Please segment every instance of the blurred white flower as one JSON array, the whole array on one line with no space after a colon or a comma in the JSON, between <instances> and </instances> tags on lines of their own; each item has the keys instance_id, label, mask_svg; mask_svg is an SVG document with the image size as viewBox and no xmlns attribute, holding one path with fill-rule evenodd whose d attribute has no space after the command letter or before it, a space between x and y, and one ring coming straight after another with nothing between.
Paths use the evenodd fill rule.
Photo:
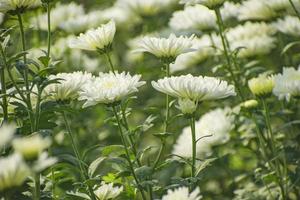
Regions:
<instances>
[{"instance_id":1,"label":"blurred white flower","mask_svg":"<svg viewBox=\"0 0 300 200\"><path fill-rule=\"evenodd\" d=\"M198 200L202 199L202 196L200 194L200 189L197 187L194 191L190 193L188 188L186 187L179 187L181 188L177 188L173 190L168 189L167 194L162 197L162 200Z\"/></svg>"},{"instance_id":2,"label":"blurred white flower","mask_svg":"<svg viewBox=\"0 0 300 200\"><path fill-rule=\"evenodd\" d=\"M278 74L274 76L275 86L273 90L274 95L275 95L280 99L284 99L284 98L288 101L289 101L291 97L299 97L300 95L300 66L297 70L291 67L292 68L283 68L283 70L282 74Z\"/></svg>"},{"instance_id":3,"label":"blurred white flower","mask_svg":"<svg viewBox=\"0 0 300 200\"><path fill-rule=\"evenodd\" d=\"M51 9L50 18L51 18L51 22L50 26L52 31L56 30L61 24L72 19L74 19L80 16L80 17L84 16L84 9L82 5L79 5L73 2L72 2L68 4L63 4L57 3L55 7L56 8ZM48 18L47 14L43 14L35 18L31 18L31 23L37 28L47 31L48 27Z\"/></svg>"},{"instance_id":4,"label":"blurred white flower","mask_svg":"<svg viewBox=\"0 0 300 200\"><path fill-rule=\"evenodd\" d=\"M232 51L238 48L241 48L236 56L244 58L260 55L264 55L270 52L276 45L276 40L273 36L276 30L272 25L267 24L263 22L259 23L246 22L245 24L237 26L228 30L226 34L228 40ZM221 40L216 41L216 46L221 46Z\"/></svg>"},{"instance_id":5,"label":"blurred white flower","mask_svg":"<svg viewBox=\"0 0 300 200\"><path fill-rule=\"evenodd\" d=\"M196 133L196 139L200 139L199 140L196 145L196 152L198 156L210 155L212 151L213 146L222 144L228 141L230 137L229 133L233 129L234 119L229 108L222 109L218 108L209 112L205 114L195 123ZM185 127L182 132L182 133L178 138L175 145L174 145L172 153L184 157L188 157L186 158L192 157L192 135L190 127Z\"/></svg>"},{"instance_id":6,"label":"blurred white flower","mask_svg":"<svg viewBox=\"0 0 300 200\"><path fill-rule=\"evenodd\" d=\"M113 41L116 30L115 21L111 21L106 24L104 24L98 28L89 30L84 34L82 33L75 39L71 39L69 43L70 48L82 49L85 50L94 51L98 51L103 52L111 48L111 45Z\"/></svg>"},{"instance_id":7,"label":"blurred white flower","mask_svg":"<svg viewBox=\"0 0 300 200\"><path fill-rule=\"evenodd\" d=\"M106 200L115 199L123 190L123 186L119 187L115 187L114 188L113 183L106 184L105 182L101 182L101 186L94 191L95 195L96 195L97 199L102 200Z\"/></svg>"},{"instance_id":8,"label":"blurred white flower","mask_svg":"<svg viewBox=\"0 0 300 200\"><path fill-rule=\"evenodd\" d=\"M207 31L215 29L217 25L216 22L216 16L214 12L206 7L201 5L196 5L194 6L188 6L183 9L185 10L174 12L172 17L170 20L169 25L172 29L179 30L188 30L192 29L200 31Z\"/></svg>"},{"instance_id":9,"label":"blurred white flower","mask_svg":"<svg viewBox=\"0 0 300 200\"><path fill-rule=\"evenodd\" d=\"M210 8L213 8L221 6L225 0L181 0L180 3L191 5L189 4L201 4L206 6Z\"/></svg>"},{"instance_id":10,"label":"blurred white flower","mask_svg":"<svg viewBox=\"0 0 300 200\"><path fill-rule=\"evenodd\" d=\"M146 36L140 40L137 47L134 51L135 52L148 52L154 55L159 58L164 59L169 59L173 60L171 62L179 55L193 50L190 48L192 47L194 38L194 35L187 37L183 36L177 37L173 34L172 34L167 38L162 38L152 37Z\"/></svg>"},{"instance_id":11,"label":"blurred white flower","mask_svg":"<svg viewBox=\"0 0 300 200\"><path fill-rule=\"evenodd\" d=\"M122 8L121 6L115 5L114 6L106 9L101 12L101 16L103 20L114 20L118 26L119 24L120 28L124 27L121 25L126 24L126 26L131 25L133 25L139 22L140 20L140 18L136 16L136 14L127 9ZM98 11L95 12L99 13Z\"/></svg>"},{"instance_id":12,"label":"blurred white flower","mask_svg":"<svg viewBox=\"0 0 300 200\"><path fill-rule=\"evenodd\" d=\"M30 170L29 168L23 160L21 155L17 154L13 154L5 158L0 158L0 191L14 187L16 187L22 185L23 183L30 174Z\"/></svg>"},{"instance_id":13,"label":"blurred white flower","mask_svg":"<svg viewBox=\"0 0 300 200\"><path fill-rule=\"evenodd\" d=\"M135 13L141 16L149 16L154 15L158 13L167 8L173 4L176 3L177 0L162 0L164 1L158 0L118 0L116 3L116 5L122 8Z\"/></svg>"},{"instance_id":14,"label":"blurred white flower","mask_svg":"<svg viewBox=\"0 0 300 200\"><path fill-rule=\"evenodd\" d=\"M240 5L239 3L235 3L226 1L223 5L220 10L221 14L223 20L229 20L233 18L237 18L239 14Z\"/></svg>"},{"instance_id":15,"label":"blurred white flower","mask_svg":"<svg viewBox=\"0 0 300 200\"><path fill-rule=\"evenodd\" d=\"M57 158L51 157L49 157L47 152L42 152L39 156L37 160L34 162L33 163L33 171L37 173L39 173L44 170L53 165L58 161Z\"/></svg>"},{"instance_id":16,"label":"blurred white flower","mask_svg":"<svg viewBox=\"0 0 300 200\"><path fill-rule=\"evenodd\" d=\"M0 142L0 151L2 147L11 141L13 137L16 130L16 125L12 124L8 124L4 123L0 128L0 133L1 137Z\"/></svg>"},{"instance_id":17,"label":"blurred white flower","mask_svg":"<svg viewBox=\"0 0 300 200\"><path fill-rule=\"evenodd\" d=\"M35 6L41 5L41 1L39 0L0 0L0 12L5 12L3 13L10 11L14 11L18 9L23 9L37 7Z\"/></svg>"},{"instance_id":18,"label":"blurred white flower","mask_svg":"<svg viewBox=\"0 0 300 200\"><path fill-rule=\"evenodd\" d=\"M133 93L137 92L139 87L145 84L145 81L140 81L141 75L136 75L132 76L128 73L123 72L115 74L111 72L109 73L99 73L99 76L91 80L84 84L79 96L79 100L85 100L83 107L93 106L99 103L108 104L114 103L120 101L124 98Z\"/></svg>"},{"instance_id":19,"label":"blurred white flower","mask_svg":"<svg viewBox=\"0 0 300 200\"><path fill-rule=\"evenodd\" d=\"M64 21L59 24L59 28L67 32L67 33L71 33L75 34L80 33L92 27L91 26L90 24L91 22L91 16L87 14L82 16L77 16ZM93 18L92 20L94 20Z\"/></svg>"},{"instance_id":20,"label":"blurred white flower","mask_svg":"<svg viewBox=\"0 0 300 200\"><path fill-rule=\"evenodd\" d=\"M39 155L46 149L51 145L51 140L48 138L44 138L39 135L40 134L35 134L33 135L32 135L20 138L17 138L12 141L12 145L15 151L22 155L26 160L30 160L38 158Z\"/></svg>"},{"instance_id":21,"label":"blurred white flower","mask_svg":"<svg viewBox=\"0 0 300 200\"><path fill-rule=\"evenodd\" d=\"M274 77L272 76L267 76L267 74L260 74L258 77L250 79L248 82L248 85L252 93L257 96L262 96L267 95L271 93L274 87Z\"/></svg>"},{"instance_id":22,"label":"blurred white flower","mask_svg":"<svg viewBox=\"0 0 300 200\"><path fill-rule=\"evenodd\" d=\"M200 38L196 38L193 40L193 44L191 48L195 50L195 51L190 52L181 54L177 57L174 63L170 64L170 70L172 73L174 72L183 70L191 66L199 63L202 62L216 54L216 50L213 46L212 41L208 35L205 35Z\"/></svg>"},{"instance_id":23,"label":"blurred white flower","mask_svg":"<svg viewBox=\"0 0 300 200\"><path fill-rule=\"evenodd\" d=\"M236 94L234 90L234 86L230 85L226 82L213 77L203 77L201 76L195 77L189 74L187 75L166 77L157 81L157 82L153 81L151 82L153 87L157 90L161 92L177 98L186 98L191 100L200 102L206 100L213 100L225 98L231 96L235 96Z\"/></svg>"},{"instance_id":24,"label":"blurred white flower","mask_svg":"<svg viewBox=\"0 0 300 200\"><path fill-rule=\"evenodd\" d=\"M277 30L285 34L298 37L300 36L300 23L299 18L298 18L294 16L290 16L288 15L281 19L278 19L274 24Z\"/></svg>"},{"instance_id":25,"label":"blurred white flower","mask_svg":"<svg viewBox=\"0 0 300 200\"><path fill-rule=\"evenodd\" d=\"M54 83L47 86L44 90L43 96L44 96L48 99L59 101L68 100L73 100L78 98L79 91L82 89L83 85L91 79L92 79L92 74L86 72L82 72L78 71L79 72L67 73L60 73L56 75L50 75L49 78L50 80L61 79L57 81L59 82L58 83Z\"/></svg>"},{"instance_id":26,"label":"blurred white flower","mask_svg":"<svg viewBox=\"0 0 300 200\"><path fill-rule=\"evenodd\" d=\"M245 0L247 1L243 1L239 9L239 14L238 19L241 20L268 20L277 16L277 14L276 10L272 6L272 2L269 1L271 0Z\"/></svg>"}]
</instances>

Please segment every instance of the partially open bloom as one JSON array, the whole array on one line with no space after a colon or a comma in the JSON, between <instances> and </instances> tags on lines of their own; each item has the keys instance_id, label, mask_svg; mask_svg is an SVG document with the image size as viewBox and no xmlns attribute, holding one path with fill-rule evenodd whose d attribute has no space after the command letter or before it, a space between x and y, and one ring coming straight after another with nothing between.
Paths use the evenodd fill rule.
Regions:
<instances>
[{"instance_id":1,"label":"partially open bloom","mask_svg":"<svg viewBox=\"0 0 300 200\"><path fill-rule=\"evenodd\" d=\"M12 143L14 150L22 155L25 159L29 160L38 158L39 155L46 149L50 146L51 142L49 138L44 138L37 134L32 135L27 137L18 138L14 139Z\"/></svg>"},{"instance_id":2,"label":"partially open bloom","mask_svg":"<svg viewBox=\"0 0 300 200\"><path fill-rule=\"evenodd\" d=\"M21 155L17 154L13 154L13 155L3 158L0 159L0 191L14 187L16 187L22 185L23 183L30 174L30 172L29 168L23 160Z\"/></svg>"},{"instance_id":3,"label":"partially open bloom","mask_svg":"<svg viewBox=\"0 0 300 200\"><path fill-rule=\"evenodd\" d=\"M78 71L79 72L67 73L60 73L56 75L50 75L49 78L51 80L59 79L56 81L59 83L54 83L49 85L45 88L43 96L44 95L48 99L59 101L69 100L73 100L78 98L78 94L82 87L84 83L85 83L91 79L92 79L92 74Z\"/></svg>"},{"instance_id":4,"label":"partially open bloom","mask_svg":"<svg viewBox=\"0 0 300 200\"><path fill-rule=\"evenodd\" d=\"M258 76L258 77L250 79L248 82L248 85L252 93L257 96L264 96L272 93L272 91L274 87L274 77L272 76L267 76L266 74L262 74Z\"/></svg>"},{"instance_id":5,"label":"partially open bloom","mask_svg":"<svg viewBox=\"0 0 300 200\"><path fill-rule=\"evenodd\" d=\"M120 101L129 95L133 93L137 92L139 87L145 84L145 81L140 81L141 75L136 75L132 76L128 73L123 72L115 74L111 72L109 73L99 73L99 76L91 80L84 84L79 96L79 100L85 100L83 107L93 106L99 103L107 104L111 104Z\"/></svg>"},{"instance_id":6,"label":"partially open bloom","mask_svg":"<svg viewBox=\"0 0 300 200\"><path fill-rule=\"evenodd\" d=\"M81 33L76 39L71 39L69 44L70 48L74 48L79 49L91 51L98 51L102 53L110 50L114 37L116 30L115 22L113 21L107 22L109 23L103 25L96 29L94 29L88 30L85 34Z\"/></svg>"},{"instance_id":7,"label":"partially open bloom","mask_svg":"<svg viewBox=\"0 0 300 200\"><path fill-rule=\"evenodd\" d=\"M194 6L188 6L182 11L178 11L174 12L169 24L172 29L179 30L188 30L192 29L200 31L212 30L216 28L216 16L214 12L206 7L201 5L196 5Z\"/></svg>"},{"instance_id":8,"label":"partially open bloom","mask_svg":"<svg viewBox=\"0 0 300 200\"><path fill-rule=\"evenodd\" d=\"M0 133L1 137L0 144L0 150L1 152L1 148L5 145L12 139L14 134L16 130L16 126L12 124L8 124L4 123L0 128Z\"/></svg>"},{"instance_id":9,"label":"partially open bloom","mask_svg":"<svg viewBox=\"0 0 300 200\"><path fill-rule=\"evenodd\" d=\"M41 4L41 1L39 0L0 0L0 12L5 12L3 13L10 11L14 11L18 9L22 9L31 8Z\"/></svg>"},{"instance_id":10,"label":"partially open bloom","mask_svg":"<svg viewBox=\"0 0 300 200\"><path fill-rule=\"evenodd\" d=\"M168 190L167 194L162 197L162 200L198 200L202 199L202 196L200 194L200 189L197 187L194 191L190 193L188 188L186 187L181 187L173 190Z\"/></svg>"},{"instance_id":11,"label":"partially open bloom","mask_svg":"<svg viewBox=\"0 0 300 200\"><path fill-rule=\"evenodd\" d=\"M193 43L194 36L188 37L183 36L177 37L173 34L172 34L167 38L163 38L151 37L147 36L143 38L139 41L137 49L134 50L134 52L148 52L154 55L159 58L164 59L169 59L173 61L178 55L191 51L191 47Z\"/></svg>"},{"instance_id":12,"label":"partially open bloom","mask_svg":"<svg viewBox=\"0 0 300 200\"><path fill-rule=\"evenodd\" d=\"M275 86L273 90L273 93L280 99L284 99L284 98L288 101L289 101L291 97L300 97L300 68L297 70L291 67L292 68L283 68L283 70L282 74L278 74L274 76Z\"/></svg>"},{"instance_id":13,"label":"partially open bloom","mask_svg":"<svg viewBox=\"0 0 300 200\"><path fill-rule=\"evenodd\" d=\"M206 100L213 100L220 99L236 95L233 85L228 85L227 81L223 81L213 77L205 77L201 76L195 77L189 74L187 75L166 77L157 81L158 82L152 81L152 86L157 90L164 93L174 97L180 98L184 98L200 102Z\"/></svg>"},{"instance_id":14,"label":"partially open bloom","mask_svg":"<svg viewBox=\"0 0 300 200\"><path fill-rule=\"evenodd\" d=\"M94 191L95 195L96 195L97 199L102 200L108 200L116 198L123 190L123 187L115 187L114 188L113 183L106 184L105 182L101 182L101 186Z\"/></svg>"},{"instance_id":15,"label":"partially open bloom","mask_svg":"<svg viewBox=\"0 0 300 200\"><path fill-rule=\"evenodd\" d=\"M274 23L274 25L277 29L279 31L285 34L298 37L300 36L300 22L298 18L294 16L286 16L282 19L278 19L276 23Z\"/></svg>"},{"instance_id":16,"label":"partially open bloom","mask_svg":"<svg viewBox=\"0 0 300 200\"><path fill-rule=\"evenodd\" d=\"M222 144L228 141L230 137L230 132L234 126L233 125L234 119L229 108L222 109L218 108L209 112L205 114L195 123L196 133L196 139L200 141L198 141L196 147L196 152L198 156L203 156L211 154L213 146ZM188 158L192 156L192 137L191 128L188 126L183 129L182 133L177 140L173 148L173 154Z\"/></svg>"},{"instance_id":17,"label":"partially open bloom","mask_svg":"<svg viewBox=\"0 0 300 200\"><path fill-rule=\"evenodd\" d=\"M248 109L255 108L258 106L258 101L253 99L249 100L246 101L241 103L240 106Z\"/></svg>"}]
</instances>

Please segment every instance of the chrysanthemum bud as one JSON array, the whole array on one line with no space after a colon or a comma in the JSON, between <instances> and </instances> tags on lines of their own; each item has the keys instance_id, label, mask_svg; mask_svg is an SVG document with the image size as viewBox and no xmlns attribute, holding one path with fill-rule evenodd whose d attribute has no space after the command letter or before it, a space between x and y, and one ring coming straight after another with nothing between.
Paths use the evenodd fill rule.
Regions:
<instances>
[{"instance_id":1,"label":"chrysanthemum bud","mask_svg":"<svg viewBox=\"0 0 300 200\"><path fill-rule=\"evenodd\" d=\"M241 107L247 108L248 109L255 108L259 105L258 104L257 100L251 99L252 100L248 100L242 103L241 102Z\"/></svg>"},{"instance_id":2,"label":"chrysanthemum bud","mask_svg":"<svg viewBox=\"0 0 300 200\"><path fill-rule=\"evenodd\" d=\"M274 80L273 76L268 76L265 74L261 74L256 78L252 78L252 79L248 81L248 85L252 93L257 96L264 96L272 93L272 91L274 87Z\"/></svg>"},{"instance_id":3,"label":"chrysanthemum bud","mask_svg":"<svg viewBox=\"0 0 300 200\"><path fill-rule=\"evenodd\" d=\"M198 104L195 102L189 99L178 99L178 104L177 108L184 114L192 114L196 111L197 107Z\"/></svg>"}]
</instances>

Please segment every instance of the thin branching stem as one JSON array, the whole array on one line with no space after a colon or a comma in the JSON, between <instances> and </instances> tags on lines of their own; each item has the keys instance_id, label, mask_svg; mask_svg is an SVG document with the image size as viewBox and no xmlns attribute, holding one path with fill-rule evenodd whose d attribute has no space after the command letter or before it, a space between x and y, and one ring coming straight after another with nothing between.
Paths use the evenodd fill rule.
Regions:
<instances>
[{"instance_id":1,"label":"thin branching stem","mask_svg":"<svg viewBox=\"0 0 300 200\"><path fill-rule=\"evenodd\" d=\"M106 52L105 55L109 64L110 68L113 73L114 75L115 73L115 71L113 63L111 59L110 53L108 52Z\"/></svg>"},{"instance_id":2,"label":"thin branching stem","mask_svg":"<svg viewBox=\"0 0 300 200\"><path fill-rule=\"evenodd\" d=\"M47 2L47 10L48 26L48 31L47 44L48 48L47 49L47 57L50 58L51 48L51 17L50 15L51 11L51 7L50 2Z\"/></svg>"},{"instance_id":3,"label":"thin branching stem","mask_svg":"<svg viewBox=\"0 0 300 200\"><path fill-rule=\"evenodd\" d=\"M62 113L62 114L64 121L66 127L70 138L71 140L72 147L75 155L77 159L80 170L81 176L86 182L89 178L88 174L85 167L82 165L83 161L82 160L77 146L75 140L74 135L71 128L69 123L67 119L67 117L65 112ZM92 187L88 184L87 185L88 189L90 194L90 196L92 200L96 200L97 199L93 191Z\"/></svg>"},{"instance_id":4,"label":"thin branching stem","mask_svg":"<svg viewBox=\"0 0 300 200\"><path fill-rule=\"evenodd\" d=\"M2 66L0 66L0 70L1 88L2 101L3 115L3 120L5 123L8 119L8 108L7 95L6 88L5 71L5 67L7 70L8 66L4 50L2 46L2 44L0 44L0 48L1 54L3 61L4 65Z\"/></svg>"},{"instance_id":5,"label":"thin branching stem","mask_svg":"<svg viewBox=\"0 0 300 200\"><path fill-rule=\"evenodd\" d=\"M130 170L133 176L138 188L139 189L142 196L142 199L145 200L147 199L144 193L144 191L140 184L138 179L135 173L134 167L132 162L130 158L130 154L128 148L124 135L121 123L121 121L118 114L117 108L114 106L112 106L112 109L117 122L120 136L122 142L125 148L126 158L128 162Z\"/></svg>"},{"instance_id":6,"label":"thin branching stem","mask_svg":"<svg viewBox=\"0 0 300 200\"><path fill-rule=\"evenodd\" d=\"M290 3L298 18L300 21L300 14L295 5L293 2L293 0L289 0Z\"/></svg>"},{"instance_id":7,"label":"thin branching stem","mask_svg":"<svg viewBox=\"0 0 300 200\"><path fill-rule=\"evenodd\" d=\"M196 144L197 142L196 137L195 122L195 118L193 115L190 120L190 124L192 137L192 162L191 177L195 177L196 169Z\"/></svg>"}]
</instances>

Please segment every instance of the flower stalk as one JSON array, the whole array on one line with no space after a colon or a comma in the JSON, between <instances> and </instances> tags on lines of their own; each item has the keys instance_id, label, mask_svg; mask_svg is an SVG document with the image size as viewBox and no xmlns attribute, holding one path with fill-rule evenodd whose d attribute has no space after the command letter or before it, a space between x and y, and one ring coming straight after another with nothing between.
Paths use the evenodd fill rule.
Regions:
<instances>
[{"instance_id":1,"label":"flower stalk","mask_svg":"<svg viewBox=\"0 0 300 200\"><path fill-rule=\"evenodd\" d=\"M193 115L190 119L191 132L192 136L192 162L191 177L195 177L196 169L196 144L197 142L196 137L195 122L195 118Z\"/></svg>"},{"instance_id":2,"label":"flower stalk","mask_svg":"<svg viewBox=\"0 0 300 200\"><path fill-rule=\"evenodd\" d=\"M2 101L3 115L3 119L5 123L8 119L8 108L7 95L6 88L5 73L5 69L9 68L8 67L7 61L6 58L2 44L0 44L0 48L1 54L4 64L3 66L0 66L0 70L1 88Z\"/></svg>"},{"instance_id":3,"label":"flower stalk","mask_svg":"<svg viewBox=\"0 0 300 200\"><path fill-rule=\"evenodd\" d=\"M47 26L48 30L47 45L47 55L48 59L50 58L51 48L51 15L50 17L51 11L51 6L49 1L48 0L46 4L47 6L47 12L48 28Z\"/></svg>"}]
</instances>

